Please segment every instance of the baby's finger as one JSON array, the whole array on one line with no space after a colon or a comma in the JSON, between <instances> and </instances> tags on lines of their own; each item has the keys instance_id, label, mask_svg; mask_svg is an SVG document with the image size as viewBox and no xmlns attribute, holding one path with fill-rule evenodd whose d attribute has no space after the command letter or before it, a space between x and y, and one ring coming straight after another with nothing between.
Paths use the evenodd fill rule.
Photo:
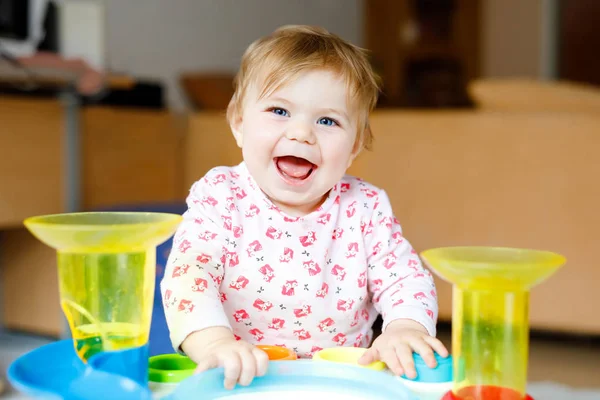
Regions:
<instances>
[{"instance_id":1,"label":"baby's finger","mask_svg":"<svg viewBox=\"0 0 600 400\"><path fill-rule=\"evenodd\" d=\"M416 378L416 372L414 362L413 354L413 350L408 345L404 344L396 345L395 351L396 355L399 360L405 375L411 379Z\"/></svg>"},{"instance_id":2,"label":"baby's finger","mask_svg":"<svg viewBox=\"0 0 600 400\"><path fill-rule=\"evenodd\" d=\"M433 351L433 350L430 346L424 339L419 337L411 341L410 344L414 351L418 353L423 359L428 367L435 368L437 364Z\"/></svg>"},{"instance_id":3,"label":"baby's finger","mask_svg":"<svg viewBox=\"0 0 600 400\"><path fill-rule=\"evenodd\" d=\"M240 358L238 354L234 352L232 352L223 357L223 361L224 372L225 376L224 385L226 389L233 389L239 380L241 372L242 366Z\"/></svg>"},{"instance_id":4,"label":"baby's finger","mask_svg":"<svg viewBox=\"0 0 600 400\"><path fill-rule=\"evenodd\" d=\"M442 357L446 357L449 355L448 351L442 342L438 339L434 337L428 336L427 335L424 339L434 350L434 351Z\"/></svg>"},{"instance_id":5,"label":"baby's finger","mask_svg":"<svg viewBox=\"0 0 600 400\"><path fill-rule=\"evenodd\" d=\"M207 356L209 357L204 357L201 362L197 363L197 367L196 368L195 373L200 373L208 370L214 368L218 367L218 360L216 357L212 356Z\"/></svg>"},{"instance_id":6,"label":"baby's finger","mask_svg":"<svg viewBox=\"0 0 600 400\"><path fill-rule=\"evenodd\" d=\"M239 381L240 385L244 386L248 386L256 375L256 360L253 353L250 349L245 349L239 352L239 356L241 360L241 371Z\"/></svg>"},{"instance_id":7,"label":"baby's finger","mask_svg":"<svg viewBox=\"0 0 600 400\"><path fill-rule=\"evenodd\" d=\"M260 349L255 347L252 351L254 357L256 361L256 376L264 376L267 372L269 360L267 353Z\"/></svg>"},{"instance_id":8,"label":"baby's finger","mask_svg":"<svg viewBox=\"0 0 600 400\"><path fill-rule=\"evenodd\" d=\"M361 365L367 365L378 360L379 356L377 349L373 347L371 347L359 358L358 363Z\"/></svg>"},{"instance_id":9,"label":"baby's finger","mask_svg":"<svg viewBox=\"0 0 600 400\"><path fill-rule=\"evenodd\" d=\"M396 351L392 346L382 351L379 351L380 358L394 374L394 375L399 376L403 374L404 370L399 360Z\"/></svg>"}]
</instances>

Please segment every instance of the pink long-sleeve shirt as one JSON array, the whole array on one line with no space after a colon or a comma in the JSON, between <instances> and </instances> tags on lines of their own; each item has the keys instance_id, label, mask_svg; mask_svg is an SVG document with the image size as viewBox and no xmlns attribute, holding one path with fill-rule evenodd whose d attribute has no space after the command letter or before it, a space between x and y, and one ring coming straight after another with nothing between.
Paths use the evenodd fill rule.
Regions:
<instances>
[{"instance_id":1,"label":"pink long-sleeve shirt","mask_svg":"<svg viewBox=\"0 0 600 400\"><path fill-rule=\"evenodd\" d=\"M336 346L368 347L372 336L372 325L379 312L383 315L384 327L394 319L405 318L420 322L434 337L438 312L435 286L431 275L422 265L417 254L405 238L384 191L354 177L346 176L333 187L324 203L315 211L303 217L290 217L276 207L258 187L243 163L234 167L216 167L192 186L187 200L188 209L176 234L161 286L166 317L174 348L178 349L185 338L194 331L217 326L229 327L237 337L254 344L278 345L294 349L300 357L310 357L320 349Z\"/></svg>"}]
</instances>

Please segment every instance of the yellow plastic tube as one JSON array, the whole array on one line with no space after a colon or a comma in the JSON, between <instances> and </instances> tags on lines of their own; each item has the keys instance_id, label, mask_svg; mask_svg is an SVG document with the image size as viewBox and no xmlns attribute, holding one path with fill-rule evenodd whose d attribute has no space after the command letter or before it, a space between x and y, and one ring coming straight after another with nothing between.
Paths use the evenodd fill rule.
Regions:
<instances>
[{"instance_id":1,"label":"yellow plastic tube","mask_svg":"<svg viewBox=\"0 0 600 400\"><path fill-rule=\"evenodd\" d=\"M549 252L523 249L488 247L449 247L424 251L421 255L425 264L443 279L453 284L452 349L454 364L454 383L452 394L454 399L483 400L487 398L500 398L508 400L526 399L526 390L529 338L529 292L531 288L545 280L566 262L563 256Z\"/></svg>"},{"instance_id":2,"label":"yellow plastic tube","mask_svg":"<svg viewBox=\"0 0 600 400\"><path fill-rule=\"evenodd\" d=\"M148 342L155 284L156 246L167 240L172 235L182 217L174 214L131 212L93 212L51 215L28 218L23 224L41 241L57 251L59 290L62 309L68 321L78 355L85 362L99 352L125 349L143 346Z\"/></svg>"}]
</instances>

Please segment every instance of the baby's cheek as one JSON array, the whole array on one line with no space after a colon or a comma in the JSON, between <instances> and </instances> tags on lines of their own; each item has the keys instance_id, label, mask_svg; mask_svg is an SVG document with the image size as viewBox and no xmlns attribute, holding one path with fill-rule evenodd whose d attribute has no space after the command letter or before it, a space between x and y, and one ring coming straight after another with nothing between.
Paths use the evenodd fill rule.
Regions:
<instances>
[{"instance_id":1,"label":"baby's cheek","mask_svg":"<svg viewBox=\"0 0 600 400\"><path fill-rule=\"evenodd\" d=\"M354 139L345 138L341 140L324 140L321 146L321 153L324 159L339 170L346 170L349 162L352 157L352 153L354 146Z\"/></svg>"}]
</instances>

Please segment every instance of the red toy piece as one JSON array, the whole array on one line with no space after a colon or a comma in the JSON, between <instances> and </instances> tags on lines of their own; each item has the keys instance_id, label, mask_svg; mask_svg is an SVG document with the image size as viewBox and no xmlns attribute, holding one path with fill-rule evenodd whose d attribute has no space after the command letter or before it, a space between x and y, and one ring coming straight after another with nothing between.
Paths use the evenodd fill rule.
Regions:
<instances>
[{"instance_id":1,"label":"red toy piece","mask_svg":"<svg viewBox=\"0 0 600 400\"><path fill-rule=\"evenodd\" d=\"M528 395L523 399L519 393L512 389L495 386L485 385L481 386L471 386L462 388L456 395L450 390L441 400L535 400L530 396Z\"/></svg>"}]
</instances>

